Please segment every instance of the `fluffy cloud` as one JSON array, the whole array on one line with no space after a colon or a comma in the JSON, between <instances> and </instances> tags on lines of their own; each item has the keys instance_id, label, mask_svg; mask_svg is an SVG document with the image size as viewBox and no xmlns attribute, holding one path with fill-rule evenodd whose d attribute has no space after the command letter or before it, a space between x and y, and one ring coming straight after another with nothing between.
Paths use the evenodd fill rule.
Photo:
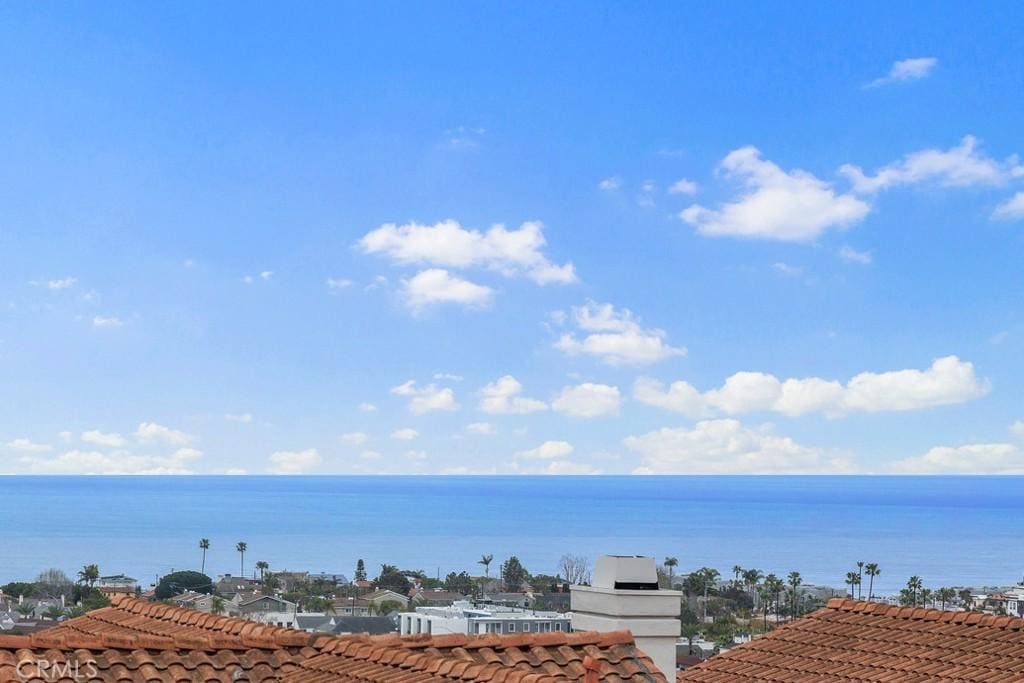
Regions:
<instances>
[{"instance_id":1,"label":"fluffy cloud","mask_svg":"<svg viewBox=\"0 0 1024 683\"><path fill-rule=\"evenodd\" d=\"M733 419L699 421L693 428L665 428L638 436L628 436L623 442L627 448L640 454L642 462L636 473L641 474L684 473L693 474L782 473L838 472L850 470L849 463L841 457L829 456L817 449L802 446L790 438L776 435L768 428L750 428Z\"/></svg>"},{"instance_id":2,"label":"fluffy cloud","mask_svg":"<svg viewBox=\"0 0 1024 683\"><path fill-rule=\"evenodd\" d=\"M473 434L490 436L496 434L496 429L491 423L483 422L474 422L466 425L465 430L467 432Z\"/></svg>"},{"instance_id":3,"label":"fluffy cloud","mask_svg":"<svg viewBox=\"0 0 1024 683\"><path fill-rule=\"evenodd\" d=\"M398 440L413 440L419 436L419 432L412 428L402 428L391 433L391 438Z\"/></svg>"},{"instance_id":4,"label":"fluffy cloud","mask_svg":"<svg viewBox=\"0 0 1024 683\"><path fill-rule=\"evenodd\" d=\"M77 278L70 276L64 278L49 280L46 284L47 288L52 291L57 291L73 287L78 282Z\"/></svg>"},{"instance_id":5,"label":"fluffy cloud","mask_svg":"<svg viewBox=\"0 0 1024 683\"><path fill-rule=\"evenodd\" d=\"M838 172L849 179L856 193L869 194L900 185L935 182L944 187L965 187L979 185L1001 186L1014 178L1024 177L1024 166L1020 165L1015 155L1001 162L979 152L976 138L967 134L958 146L946 150L926 149L908 154L901 160L878 169L873 177L866 175L860 167L848 164L841 166Z\"/></svg>"},{"instance_id":6,"label":"fluffy cloud","mask_svg":"<svg viewBox=\"0 0 1024 683\"><path fill-rule=\"evenodd\" d=\"M544 401L520 396L523 388L520 382L510 375L506 375L493 382L488 384L481 389L480 411L492 414L525 414L545 410L549 407Z\"/></svg>"},{"instance_id":7,"label":"fluffy cloud","mask_svg":"<svg viewBox=\"0 0 1024 683\"><path fill-rule=\"evenodd\" d=\"M728 177L738 179L748 188L748 192L714 210L695 204L680 213L680 218L693 226L702 234L710 236L731 236L790 241L811 241L828 229L848 227L864 218L870 210L869 204L850 194L837 194L831 184L801 170L785 171L773 162L762 159L758 149L748 146L730 152L719 165L719 170Z\"/></svg>"},{"instance_id":8,"label":"fluffy cloud","mask_svg":"<svg viewBox=\"0 0 1024 683\"><path fill-rule=\"evenodd\" d=\"M621 179L617 177L609 177L601 180L598 184L598 188L605 191L610 191L618 189L621 185Z\"/></svg>"},{"instance_id":9,"label":"fluffy cloud","mask_svg":"<svg viewBox=\"0 0 1024 683\"><path fill-rule=\"evenodd\" d=\"M987 443L985 444L971 444L953 447L935 447L922 455L897 461L890 466L891 471L904 474L1024 474L1024 452L1014 444L1004 443Z\"/></svg>"},{"instance_id":10,"label":"fluffy cloud","mask_svg":"<svg viewBox=\"0 0 1024 683\"><path fill-rule=\"evenodd\" d=\"M433 384L417 388L415 380L409 380L401 385L391 388L391 393L401 396L410 397L408 408L414 414L419 415L437 411L457 411L461 406L455 399L454 392L449 388L440 388Z\"/></svg>"},{"instance_id":11,"label":"fluffy cloud","mask_svg":"<svg viewBox=\"0 0 1024 683\"><path fill-rule=\"evenodd\" d=\"M922 79L929 75L937 63L937 59L930 57L902 59L894 62L887 75L870 82L864 87L871 88L890 84Z\"/></svg>"},{"instance_id":12,"label":"fluffy cloud","mask_svg":"<svg viewBox=\"0 0 1024 683\"><path fill-rule=\"evenodd\" d=\"M815 377L780 380L771 374L756 372L738 372L728 378L721 388L701 392L685 381L673 382L667 389L655 380L640 377L634 385L634 398L642 403L696 417L724 414L730 415L763 411L772 411L792 416L814 413L836 416L855 411L869 412L918 410L936 406L960 403L983 396L989 391L989 382L977 377L972 363L960 360L956 355L936 359L926 370L909 369L879 373L866 372L858 374L845 384Z\"/></svg>"},{"instance_id":13,"label":"fluffy cloud","mask_svg":"<svg viewBox=\"0 0 1024 683\"><path fill-rule=\"evenodd\" d=\"M275 474L299 474L307 471L319 465L322 459L317 449L312 448L301 451L276 451L270 455L270 471Z\"/></svg>"},{"instance_id":14,"label":"fluffy cloud","mask_svg":"<svg viewBox=\"0 0 1024 683\"><path fill-rule=\"evenodd\" d=\"M999 204L994 210L991 216L992 220L1011 220L1024 219L1024 192L1018 192L1011 198Z\"/></svg>"},{"instance_id":15,"label":"fluffy cloud","mask_svg":"<svg viewBox=\"0 0 1024 683\"><path fill-rule=\"evenodd\" d=\"M463 228L457 221L449 220L430 225L410 223L404 225L386 224L368 233L359 242L359 246L368 254L383 254L402 264L418 264L460 269L482 267L497 271L508 277L525 276L540 284L576 282L573 264L557 265L551 262L543 252L546 243L541 222L524 222L519 229L508 230L502 225L494 225L485 233L475 229Z\"/></svg>"},{"instance_id":16,"label":"fluffy cloud","mask_svg":"<svg viewBox=\"0 0 1024 683\"><path fill-rule=\"evenodd\" d=\"M874 261L871 252L859 251L849 246L843 246L839 251L839 256L844 262L862 265L869 265Z\"/></svg>"},{"instance_id":17,"label":"fluffy cloud","mask_svg":"<svg viewBox=\"0 0 1024 683\"><path fill-rule=\"evenodd\" d=\"M340 435L339 439L344 443L357 446L361 445L367 442L369 438L368 435L362 432L351 432Z\"/></svg>"},{"instance_id":18,"label":"fluffy cloud","mask_svg":"<svg viewBox=\"0 0 1024 683\"><path fill-rule=\"evenodd\" d=\"M119 433L104 433L97 430L91 430L82 433L80 437L83 442L89 443L102 446L117 448L124 446L127 440Z\"/></svg>"},{"instance_id":19,"label":"fluffy cloud","mask_svg":"<svg viewBox=\"0 0 1024 683\"><path fill-rule=\"evenodd\" d=\"M26 459L22 461L31 472L51 474L87 474L134 475L191 474L190 464L202 457L202 452L192 448L182 448L167 456L137 455L124 451L116 451L112 453L104 453L96 451L70 450L56 457L47 459Z\"/></svg>"},{"instance_id":20,"label":"fluffy cloud","mask_svg":"<svg viewBox=\"0 0 1024 683\"><path fill-rule=\"evenodd\" d=\"M693 181L684 178L674 182L668 189L669 194L676 194L695 195L698 190L698 185Z\"/></svg>"},{"instance_id":21,"label":"fluffy cloud","mask_svg":"<svg viewBox=\"0 0 1024 683\"><path fill-rule=\"evenodd\" d=\"M139 425L136 431L136 436L140 442L144 443L159 442L174 445L187 445L193 441L193 437L181 431L177 430L155 423L148 423L144 422Z\"/></svg>"},{"instance_id":22,"label":"fluffy cloud","mask_svg":"<svg viewBox=\"0 0 1024 683\"><path fill-rule=\"evenodd\" d=\"M490 304L494 291L487 286L479 285L453 275L446 270L434 268L422 271L411 278L403 281L406 303L412 310L419 310L434 304L445 303L453 303L472 308L484 308Z\"/></svg>"},{"instance_id":23,"label":"fluffy cloud","mask_svg":"<svg viewBox=\"0 0 1024 683\"><path fill-rule=\"evenodd\" d=\"M564 387L560 393L552 402L552 409L557 412L576 417L590 418L614 415L618 414L621 403L620 391L617 387L602 384L588 383L583 383L579 385Z\"/></svg>"},{"instance_id":24,"label":"fluffy cloud","mask_svg":"<svg viewBox=\"0 0 1024 683\"><path fill-rule=\"evenodd\" d=\"M532 449L519 452L515 456L526 459L553 460L566 457L572 453L574 449L572 445L565 441L557 441L549 440Z\"/></svg>"},{"instance_id":25,"label":"fluffy cloud","mask_svg":"<svg viewBox=\"0 0 1024 683\"><path fill-rule=\"evenodd\" d=\"M5 447L11 450L29 453L37 453L46 452L52 450L52 445L36 443L27 438L17 438L6 443Z\"/></svg>"},{"instance_id":26,"label":"fluffy cloud","mask_svg":"<svg viewBox=\"0 0 1024 683\"><path fill-rule=\"evenodd\" d=\"M665 331L653 328L642 328L628 309L616 310L612 304L598 304L592 301L573 310L573 320L581 332L588 333L579 338L571 333L564 333L555 344L555 348L571 355L583 354L595 357L610 365L640 365L654 363L674 356L685 355L687 349L671 347L667 342Z\"/></svg>"}]
</instances>

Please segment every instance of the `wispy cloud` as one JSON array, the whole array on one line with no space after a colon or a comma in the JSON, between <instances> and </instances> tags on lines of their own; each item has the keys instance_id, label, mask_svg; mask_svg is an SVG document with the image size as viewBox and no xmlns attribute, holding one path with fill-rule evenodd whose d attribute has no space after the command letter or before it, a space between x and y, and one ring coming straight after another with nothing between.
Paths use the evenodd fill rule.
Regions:
<instances>
[{"instance_id":1,"label":"wispy cloud","mask_svg":"<svg viewBox=\"0 0 1024 683\"><path fill-rule=\"evenodd\" d=\"M864 86L868 89L893 84L923 79L929 75L939 61L933 57L919 57L901 60L894 62L886 76L875 79Z\"/></svg>"}]
</instances>

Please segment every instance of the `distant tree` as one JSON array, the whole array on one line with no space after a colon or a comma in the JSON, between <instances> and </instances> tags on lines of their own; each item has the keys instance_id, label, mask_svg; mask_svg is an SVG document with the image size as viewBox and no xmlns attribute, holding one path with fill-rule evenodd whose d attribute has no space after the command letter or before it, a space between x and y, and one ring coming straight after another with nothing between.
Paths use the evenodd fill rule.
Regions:
<instances>
[{"instance_id":1,"label":"distant tree","mask_svg":"<svg viewBox=\"0 0 1024 683\"><path fill-rule=\"evenodd\" d=\"M785 586L784 581L780 578L771 572L765 579L765 585L768 589L774 603L774 612L778 618L780 611L780 597Z\"/></svg>"},{"instance_id":2,"label":"distant tree","mask_svg":"<svg viewBox=\"0 0 1024 683\"><path fill-rule=\"evenodd\" d=\"M265 561L261 560L255 563L255 567L259 570L260 574L260 579L264 580L266 572L269 568L269 563Z\"/></svg>"},{"instance_id":3,"label":"distant tree","mask_svg":"<svg viewBox=\"0 0 1024 683\"><path fill-rule=\"evenodd\" d=\"M261 594L266 595L275 595L277 590L280 588L280 581L273 573L267 573L263 579L260 589Z\"/></svg>"},{"instance_id":4,"label":"distant tree","mask_svg":"<svg viewBox=\"0 0 1024 683\"><path fill-rule=\"evenodd\" d=\"M391 613L400 611L405 608L401 602L394 600L385 600L377 603L374 609L378 615L386 615Z\"/></svg>"},{"instance_id":5,"label":"distant tree","mask_svg":"<svg viewBox=\"0 0 1024 683\"><path fill-rule=\"evenodd\" d=\"M706 622L707 616L707 603L709 590L715 583L720 576L719 570L708 567L703 567L698 572L701 578L703 591L704 603L704 619Z\"/></svg>"},{"instance_id":6,"label":"distant tree","mask_svg":"<svg viewBox=\"0 0 1024 683\"><path fill-rule=\"evenodd\" d=\"M485 554L481 556L481 559L477 561L477 563L483 565L485 572L485 578L489 578L489 566L493 559L493 554Z\"/></svg>"},{"instance_id":7,"label":"distant tree","mask_svg":"<svg viewBox=\"0 0 1024 683\"><path fill-rule=\"evenodd\" d=\"M108 606L110 602L106 596L94 587L85 585L79 585L74 587L72 595L72 599L81 609L82 615L86 612Z\"/></svg>"},{"instance_id":8,"label":"distant tree","mask_svg":"<svg viewBox=\"0 0 1024 683\"><path fill-rule=\"evenodd\" d=\"M947 587L941 587L936 593L936 597L941 603L941 609L945 611L947 603L955 599L957 594L955 589Z\"/></svg>"},{"instance_id":9,"label":"distant tree","mask_svg":"<svg viewBox=\"0 0 1024 683\"><path fill-rule=\"evenodd\" d=\"M240 576L243 577L245 576L244 567L244 555L247 550L247 542L241 541L236 544L236 550L240 555Z\"/></svg>"},{"instance_id":10,"label":"distant tree","mask_svg":"<svg viewBox=\"0 0 1024 683\"><path fill-rule=\"evenodd\" d=\"M207 552L210 547L210 541L206 538L202 538L199 542L199 547L202 551L201 573L205 573L205 565Z\"/></svg>"},{"instance_id":11,"label":"distant tree","mask_svg":"<svg viewBox=\"0 0 1024 683\"><path fill-rule=\"evenodd\" d=\"M453 571L446 576L444 583L445 590L456 592L465 595L473 595L476 591L476 586L472 578L467 572L464 571L457 574Z\"/></svg>"},{"instance_id":12,"label":"distant tree","mask_svg":"<svg viewBox=\"0 0 1024 683\"><path fill-rule=\"evenodd\" d=\"M64 596L65 598L70 597L73 585L71 579L60 569L51 568L43 571L37 578L35 583L36 589L36 595L43 598L56 599Z\"/></svg>"},{"instance_id":13,"label":"distant tree","mask_svg":"<svg viewBox=\"0 0 1024 683\"><path fill-rule=\"evenodd\" d=\"M734 578L734 582L737 586L741 585L741 577L744 571L743 567L737 564L732 567L732 571Z\"/></svg>"},{"instance_id":14,"label":"distant tree","mask_svg":"<svg viewBox=\"0 0 1024 683\"><path fill-rule=\"evenodd\" d=\"M0 592L7 596L15 598L26 597L31 597L36 591L36 585L29 582L11 582L0 587Z\"/></svg>"},{"instance_id":15,"label":"distant tree","mask_svg":"<svg viewBox=\"0 0 1024 683\"><path fill-rule=\"evenodd\" d=\"M752 603L756 606L758 603L759 593L756 588L763 577L763 573L757 569L746 569L742 572L742 576L747 589L750 593Z\"/></svg>"},{"instance_id":16,"label":"distant tree","mask_svg":"<svg viewBox=\"0 0 1024 683\"><path fill-rule=\"evenodd\" d=\"M308 612L314 612L333 613L335 609L333 601L325 597L313 596L307 596L301 600L302 610Z\"/></svg>"},{"instance_id":17,"label":"distant tree","mask_svg":"<svg viewBox=\"0 0 1024 683\"><path fill-rule=\"evenodd\" d=\"M967 610L971 610L973 605L972 596L970 589L964 588L958 592L957 596L960 601L962 607Z\"/></svg>"},{"instance_id":18,"label":"distant tree","mask_svg":"<svg viewBox=\"0 0 1024 683\"><path fill-rule=\"evenodd\" d=\"M354 581L365 581L367 577L364 561L360 558L357 562L356 567L354 574Z\"/></svg>"},{"instance_id":19,"label":"distant tree","mask_svg":"<svg viewBox=\"0 0 1024 683\"><path fill-rule=\"evenodd\" d=\"M845 582L849 587L849 596L852 600L856 598L855 590L860 580L858 573L851 571L846 574Z\"/></svg>"},{"instance_id":20,"label":"distant tree","mask_svg":"<svg viewBox=\"0 0 1024 683\"><path fill-rule=\"evenodd\" d=\"M180 571L167 574L161 578L155 590L155 596L157 600L165 600L188 590L208 594L213 592L212 579L208 576L196 571Z\"/></svg>"},{"instance_id":21,"label":"distant tree","mask_svg":"<svg viewBox=\"0 0 1024 683\"><path fill-rule=\"evenodd\" d=\"M65 610L57 604L50 604L42 614L45 619L56 621L65 615Z\"/></svg>"},{"instance_id":22,"label":"distant tree","mask_svg":"<svg viewBox=\"0 0 1024 683\"><path fill-rule=\"evenodd\" d=\"M800 573L796 571L788 573L787 582L790 588L790 603L791 613L794 617L799 615L799 587L803 582Z\"/></svg>"},{"instance_id":23,"label":"distant tree","mask_svg":"<svg viewBox=\"0 0 1024 683\"><path fill-rule=\"evenodd\" d=\"M922 591L924 590L923 581L919 576L915 575L908 579L906 590L910 593L912 601L911 606L917 606L919 597Z\"/></svg>"},{"instance_id":24,"label":"distant tree","mask_svg":"<svg viewBox=\"0 0 1024 683\"><path fill-rule=\"evenodd\" d=\"M514 554L502 565L502 580L507 591L517 591L521 590L523 584L528 580L529 573Z\"/></svg>"},{"instance_id":25,"label":"distant tree","mask_svg":"<svg viewBox=\"0 0 1024 683\"><path fill-rule=\"evenodd\" d=\"M381 568L390 570L383 573L374 581L375 588L391 590L402 595L408 595L412 586L408 578L391 565L385 565Z\"/></svg>"},{"instance_id":26,"label":"distant tree","mask_svg":"<svg viewBox=\"0 0 1024 683\"><path fill-rule=\"evenodd\" d=\"M385 563L381 565L380 575L396 573L400 573L399 572L398 566Z\"/></svg>"},{"instance_id":27,"label":"distant tree","mask_svg":"<svg viewBox=\"0 0 1024 683\"><path fill-rule=\"evenodd\" d=\"M873 601L873 584L874 578L880 574L880 569L878 563L866 563L864 570L869 578L869 595L868 600Z\"/></svg>"},{"instance_id":28,"label":"distant tree","mask_svg":"<svg viewBox=\"0 0 1024 683\"><path fill-rule=\"evenodd\" d=\"M926 588L922 588L920 592L921 605L927 607L934 606L934 600L935 594L933 590Z\"/></svg>"},{"instance_id":29,"label":"distant tree","mask_svg":"<svg viewBox=\"0 0 1024 683\"><path fill-rule=\"evenodd\" d=\"M16 605L15 610L24 618L26 618L33 614L35 610L35 606L32 604L26 603L23 603Z\"/></svg>"},{"instance_id":30,"label":"distant tree","mask_svg":"<svg viewBox=\"0 0 1024 683\"><path fill-rule=\"evenodd\" d=\"M562 556L559 562L559 568L561 576L571 585L585 585L590 583L591 577L590 561L586 556L566 554Z\"/></svg>"},{"instance_id":31,"label":"distant tree","mask_svg":"<svg viewBox=\"0 0 1024 683\"><path fill-rule=\"evenodd\" d=\"M865 565L865 561L857 561L858 573L858 579L857 583L858 593L857 598L861 600L862 594L861 589L864 569Z\"/></svg>"},{"instance_id":32,"label":"distant tree","mask_svg":"<svg viewBox=\"0 0 1024 683\"><path fill-rule=\"evenodd\" d=\"M219 615L219 614L223 614L226 610L226 601L219 596L213 596L211 603L211 613Z\"/></svg>"},{"instance_id":33,"label":"distant tree","mask_svg":"<svg viewBox=\"0 0 1024 683\"><path fill-rule=\"evenodd\" d=\"M100 575L98 565L94 564L86 565L78 572L78 580L80 584L86 585L92 587Z\"/></svg>"},{"instance_id":34,"label":"distant tree","mask_svg":"<svg viewBox=\"0 0 1024 683\"><path fill-rule=\"evenodd\" d=\"M564 584L564 581L561 576L555 576L543 574L535 574L530 576L528 580L531 590L538 593L552 593L559 592Z\"/></svg>"},{"instance_id":35,"label":"distant tree","mask_svg":"<svg viewBox=\"0 0 1024 683\"><path fill-rule=\"evenodd\" d=\"M445 582L433 577L427 577L420 580L420 587L426 590L443 589Z\"/></svg>"},{"instance_id":36,"label":"distant tree","mask_svg":"<svg viewBox=\"0 0 1024 683\"><path fill-rule=\"evenodd\" d=\"M678 565L678 559L675 557L667 557L664 561L664 565L668 570L669 577L668 582L668 588L671 589L673 588L673 584L674 570Z\"/></svg>"},{"instance_id":37,"label":"distant tree","mask_svg":"<svg viewBox=\"0 0 1024 683\"><path fill-rule=\"evenodd\" d=\"M763 617L763 623L764 633L768 633L768 622L767 617L772 599L772 588L766 582L757 586L758 596L760 600Z\"/></svg>"}]
</instances>

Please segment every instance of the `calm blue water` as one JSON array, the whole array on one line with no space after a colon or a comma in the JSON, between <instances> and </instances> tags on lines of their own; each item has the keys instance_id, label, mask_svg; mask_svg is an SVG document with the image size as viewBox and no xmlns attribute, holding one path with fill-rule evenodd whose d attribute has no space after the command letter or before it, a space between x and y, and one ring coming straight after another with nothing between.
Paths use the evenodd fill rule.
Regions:
<instances>
[{"instance_id":1,"label":"calm blue water","mask_svg":"<svg viewBox=\"0 0 1024 683\"><path fill-rule=\"evenodd\" d=\"M482 569L475 562L484 552L496 556L492 570L509 554L516 554L530 571L552 573L563 553L673 555L680 559L679 572L705 565L718 567L726 576L734 564L780 573L798 569L808 581L839 586L857 560L878 562L883 570L875 586L894 591L913 573L923 576L928 586L1006 584L1020 580L1024 566L1024 477L137 477L0 477L0 582L32 578L44 567L57 566L71 574L85 563L98 563L103 573L127 573L146 582L172 569L199 568L198 538L210 538L207 573L237 572L240 566L234 543L247 541L246 565L265 559L274 568L351 573L358 557L373 571L382 561L430 573Z\"/></svg>"}]
</instances>

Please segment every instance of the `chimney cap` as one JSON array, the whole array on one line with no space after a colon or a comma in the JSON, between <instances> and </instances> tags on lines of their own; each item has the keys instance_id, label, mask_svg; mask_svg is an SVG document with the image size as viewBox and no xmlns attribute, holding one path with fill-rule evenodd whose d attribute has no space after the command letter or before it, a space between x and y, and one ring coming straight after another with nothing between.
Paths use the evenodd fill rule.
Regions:
<instances>
[{"instance_id":1,"label":"chimney cap","mask_svg":"<svg viewBox=\"0 0 1024 683\"><path fill-rule=\"evenodd\" d=\"M617 555L601 555L596 559L593 586L608 589L648 590L659 590L656 563L653 557Z\"/></svg>"}]
</instances>

